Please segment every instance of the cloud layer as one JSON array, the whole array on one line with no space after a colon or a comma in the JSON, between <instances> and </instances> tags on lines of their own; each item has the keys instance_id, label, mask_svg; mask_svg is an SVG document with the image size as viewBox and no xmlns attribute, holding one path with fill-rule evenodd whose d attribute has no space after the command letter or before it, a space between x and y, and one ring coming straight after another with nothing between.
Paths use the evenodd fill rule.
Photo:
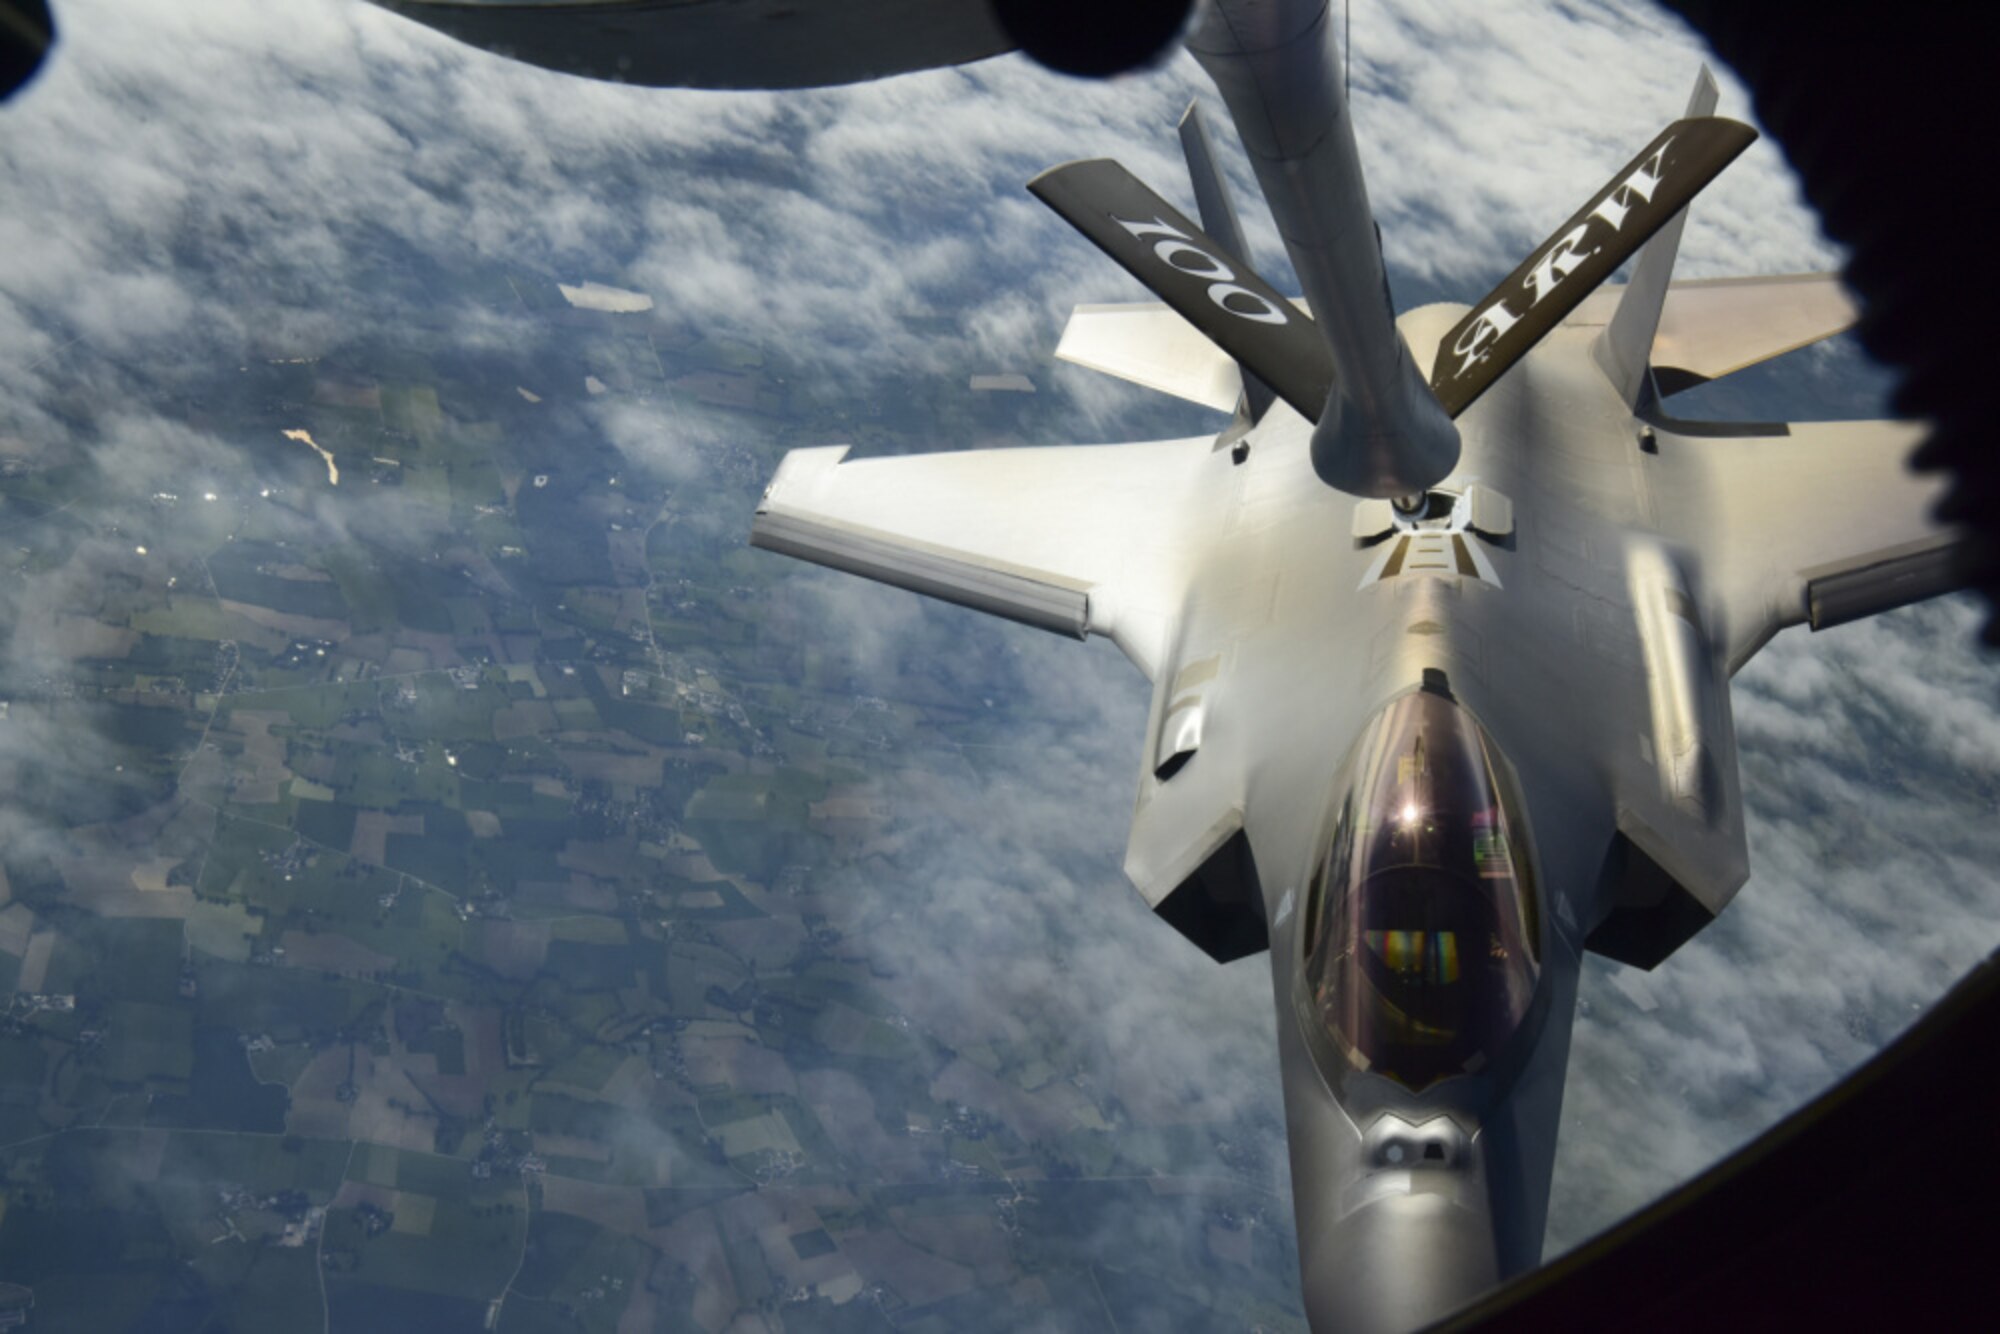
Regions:
<instances>
[{"instance_id":1,"label":"cloud layer","mask_svg":"<svg viewBox=\"0 0 2000 1334\"><path fill-rule=\"evenodd\" d=\"M860 88L790 95L670 93L585 83L481 55L359 3L73 3L51 69L0 118L0 450L35 465L92 469L105 541L59 581L18 574L6 590L12 674L60 673L67 658L41 631L122 561L154 491L198 477L237 487L269 470L268 445L200 427L175 395L180 371L375 346L502 356L545 337L486 278L531 273L642 289L687 329L778 346L819 403L890 413L899 447L924 440L909 406L943 375L1023 370L1037 381L1036 442L1159 434L1208 420L1048 361L1069 306L1143 294L1019 188L1037 170L1073 158L1112 154L1186 206L1171 125L1190 94L1220 109L1189 59L1106 84L1069 81L1012 58ZM1997 940L2000 676L1972 650L1973 611L1949 602L1824 635L1783 635L1737 683L1754 877L1722 922L1642 982L1595 960L1585 976L1551 1225L1551 1251L1573 1244L1729 1151L1866 1058ZM914 832L901 851L824 888L890 975L886 985L948 1041L1009 1016L1085 1034L1094 1078L1149 1115L1279 1124L1268 987L1261 960L1215 970L1153 923L1117 875L1145 695L1121 660L801 569L774 605L868 693L891 695L918 678L991 699L1007 726L990 745L962 745L941 784L934 756L887 755L881 775ZM1356 13L1353 107L1399 301L1470 299L1497 278L1683 106L1701 50L1674 22L1639 4L1466 6L1434 1ZM1702 197L1682 248L1685 275L1824 269L1836 262L1771 147L1760 143ZM717 489L692 529L720 550L761 479L719 475L732 422L610 400L564 419L670 482ZM1787 413L1864 412L1842 353L1793 360L1769 392ZM410 515L302 499L289 518L366 546L428 541ZM1244 208L1258 264L1281 280L1285 270L1269 220ZM24 774L19 753L52 739L9 736L0 776ZM1240 201L1254 198L1240 152L1223 136ZM1722 70L1725 114L1747 101Z\"/></svg>"}]
</instances>

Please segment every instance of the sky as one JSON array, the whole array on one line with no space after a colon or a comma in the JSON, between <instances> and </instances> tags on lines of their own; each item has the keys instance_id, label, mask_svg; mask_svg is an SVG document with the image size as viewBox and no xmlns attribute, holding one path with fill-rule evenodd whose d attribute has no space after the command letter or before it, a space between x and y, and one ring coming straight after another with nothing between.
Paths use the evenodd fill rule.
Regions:
<instances>
[{"instance_id":1,"label":"sky","mask_svg":"<svg viewBox=\"0 0 2000 1334\"><path fill-rule=\"evenodd\" d=\"M1025 373L1067 410L1067 434L1034 443L1116 440L1211 422L1049 358L1072 303L1139 299L1139 288L1024 193L1026 178L1066 159L1113 155L1191 212L1172 125L1192 94L1224 125L1215 94L1184 55L1140 76L1079 83L1012 57L850 89L778 94L658 91L590 83L500 60L346 0L68 0L51 66L0 117L0 452L42 463L86 455L140 498L163 481L229 473L246 443L192 428L160 405L173 368L414 336L435 347L505 348L528 333L504 311L443 295L425 276L498 266L644 291L697 327L776 343L828 401L861 404L966 368ZM1753 877L1719 923L1651 975L1588 961L1549 1223L1552 1255L1693 1175L1853 1069L2000 941L2000 672L1974 649L1975 608L1953 599L1819 635L1785 632L1735 683ZM937 784L914 756L885 757L883 775L914 831L887 878L850 884L851 911L908 1000L947 1036L1015 1014L1094 1030L1101 1079L1135 1101L1173 1096L1278 1124L1269 978L1261 959L1218 969L1152 922L1120 875L1146 687L1107 644L1082 648L801 566L787 575L771 609L871 681L919 673L994 697L1011 742ZM1398 305L1477 297L1682 108L1703 53L1672 17L1633 3L1356 5L1351 102ZM1682 244L1682 276L1800 272L1838 265L1775 149L1759 142L1700 198ZM745 533L756 483L717 476L713 458L734 424L611 402L583 420L642 466L718 494L706 530ZM1780 416L1880 416L1886 381L1842 342L1786 359L1735 392ZM8 664L60 671L66 649L45 630L130 557L111 541L69 576L0 588ZM424 543L394 509L324 506L301 516L366 544ZM88 739L15 731L0 741L0 782L89 751ZM1221 135L1257 264L1282 285L1289 277L1232 136ZM1721 69L1722 114L1748 116L1744 91ZM0 831L32 834L33 815L10 809Z\"/></svg>"}]
</instances>

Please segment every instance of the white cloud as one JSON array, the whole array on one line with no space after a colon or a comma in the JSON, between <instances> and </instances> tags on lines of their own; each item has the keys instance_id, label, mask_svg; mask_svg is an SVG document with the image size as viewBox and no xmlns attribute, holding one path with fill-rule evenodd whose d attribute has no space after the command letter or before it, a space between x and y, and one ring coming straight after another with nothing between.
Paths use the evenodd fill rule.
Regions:
<instances>
[{"instance_id":1,"label":"white cloud","mask_svg":"<svg viewBox=\"0 0 2000 1334\"><path fill-rule=\"evenodd\" d=\"M1354 27L1354 117L1390 262L1449 286L1478 288L1496 281L1670 121L1681 114L1706 51L1678 21L1634 0L1561 9L1515 0L1473 10L1442 0L1408 5L1359 7ZM1773 145L1761 140L1699 197L1682 244L1680 272L1686 276L1808 271L1837 265ZM1731 71L1717 64L1721 115L1750 119L1749 99Z\"/></svg>"},{"instance_id":2,"label":"white cloud","mask_svg":"<svg viewBox=\"0 0 2000 1334\"><path fill-rule=\"evenodd\" d=\"M188 469L227 474L245 447L176 422L157 391L176 369L364 345L503 353L538 337L526 315L439 275L585 276L651 293L661 316L779 348L846 406L872 405L950 370L1026 370L1076 439L1116 439L1157 406L1132 389L1044 360L1072 303L1143 298L1137 286L1020 190L1035 171L1072 158L1111 154L1188 207L1172 126L1190 94L1220 110L1189 58L1106 84L1062 79L1013 58L851 89L788 95L659 92L581 82L482 55L361 4L70 0L52 68L0 116L0 444L41 460L84 457L125 483ZM1552 1223L1554 1246L1575 1241L1705 1165L1862 1060L1993 942L2000 846L1990 814L2000 741L1995 671L1970 648L1972 613L1950 604L1823 636L1784 635L1741 677L1736 694L1752 826L1753 880L1720 923L1646 982L1659 1009L1640 1012L1594 961L1584 981ZM860 682L1000 690L1014 731L999 749L961 748L947 784L917 779L915 756L882 761L913 840L843 886L892 987L943 1033L972 1032L1019 1007L1084 1033L1096 1078L1140 1097L1184 1087L1204 1112L1278 1124L1271 1009L1261 961L1217 970L1151 920L1118 875L1145 696L1121 660L804 570L769 612ZM1680 111L1702 53L1677 23L1639 5L1418 4L1355 7L1354 113L1396 288L1471 300ZM1771 145L1757 145L1700 198L1684 242L1684 273L1787 272L1835 263ZM610 398L562 427L590 430L691 493L746 499L716 463L741 421ZM360 543L414 550L429 540L417 505L310 493L301 512ZM1285 262L1232 135L1218 135L1260 268L1281 280ZM87 549L19 603L44 617L98 575L126 544ZM689 531L720 548L745 526L721 501L689 513ZM1842 363L1812 360L1785 371L1838 402ZM1747 114L1742 89L1721 69L1724 114Z\"/></svg>"}]
</instances>

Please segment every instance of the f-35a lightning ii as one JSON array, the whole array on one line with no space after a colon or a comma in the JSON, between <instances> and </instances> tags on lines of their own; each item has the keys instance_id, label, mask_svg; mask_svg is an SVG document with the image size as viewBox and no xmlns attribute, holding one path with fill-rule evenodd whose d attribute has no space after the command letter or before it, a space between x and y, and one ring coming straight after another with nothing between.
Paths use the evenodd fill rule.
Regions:
<instances>
[{"instance_id":1,"label":"f-35a lightning ii","mask_svg":"<svg viewBox=\"0 0 2000 1334\"><path fill-rule=\"evenodd\" d=\"M1715 917L1748 876L1729 677L1781 628L1832 626L1951 589L1953 536L1926 517L1935 489L1904 470L1917 428L1894 422L1716 424L1675 419L1668 396L1843 330L1854 314L1830 276L1671 281L1687 202L1755 138L1749 127L1713 116L1717 88L1704 70L1688 108L1478 303L1393 311L1346 105L1327 0L1207 0L1183 39L1227 104L1304 294L1294 303L1256 276L1198 114L1180 126L1201 218L1191 221L1111 161L1074 162L1041 175L1029 188L1160 297L1160 304L1079 307L1057 355L1236 415L1218 437L849 460L844 446L793 451L755 512L752 543L1076 638L1108 635L1154 685L1125 870L1156 913L1218 961L1270 952L1305 1302L1315 1330L1403 1330L1429 1321L1539 1260L1582 952L1652 968Z\"/></svg>"}]
</instances>

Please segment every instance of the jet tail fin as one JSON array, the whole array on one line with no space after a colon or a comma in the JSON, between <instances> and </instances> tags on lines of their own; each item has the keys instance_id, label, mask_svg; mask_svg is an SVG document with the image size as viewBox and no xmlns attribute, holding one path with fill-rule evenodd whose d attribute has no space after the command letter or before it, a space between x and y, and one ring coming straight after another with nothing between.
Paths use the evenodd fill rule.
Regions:
<instances>
[{"instance_id":1,"label":"jet tail fin","mask_svg":"<svg viewBox=\"0 0 2000 1334\"><path fill-rule=\"evenodd\" d=\"M1247 265L1250 251L1224 180L1217 165L1199 102L1190 101L1178 127L1203 229L1221 245L1227 257ZM1270 387L1248 371L1242 371L1243 407L1252 425L1262 419L1276 397Z\"/></svg>"},{"instance_id":2,"label":"jet tail fin","mask_svg":"<svg viewBox=\"0 0 2000 1334\"><path fill-rule=\"evenodd\" d=\"M1693 116L1674 121L1442 338L1430 385L1449 414L1456 418L1626 260L1678 216L1690 200L1758 137L1754 129L1738 122L1710 116ZM1634 304L1627 330L1643 325L1646 346L1657 320L1659 296ZM1673 250L1669 245L1651 265L1662 293L1671 274ZM1639 334L1621 333L1620 344Z\"/></svg>"},{"instance_id":3,"label":"jet tail fin","mask_svg":"<svg viewBox=\"0 0 2000 1334\"><path fill-rule=\"evenodd\" d=\"M1332 353L1309 319L1225 247L1114 161L1096 158L1052 168L1029 181L1028 189L1134 276L1248 372L1253 373L1309 421L1318 422L1336 380Z\"/></svg>"},{"instance_id":4,"label":"jet tail fin","mask_svg":"<svg viewBox=\"0 0 2000 1334\"><path fill-rule=\"evenodd\" d=\"M1637 404L1645 385L1650 357L1688 212L1684 206L1640 248L1621 300L1594 347L1596 358L1628 404ZM1712 115L1718 99L1718 86L1706 63L1700 69L1685 115L1691 119Z\"/></svg>"}]
</instances>

